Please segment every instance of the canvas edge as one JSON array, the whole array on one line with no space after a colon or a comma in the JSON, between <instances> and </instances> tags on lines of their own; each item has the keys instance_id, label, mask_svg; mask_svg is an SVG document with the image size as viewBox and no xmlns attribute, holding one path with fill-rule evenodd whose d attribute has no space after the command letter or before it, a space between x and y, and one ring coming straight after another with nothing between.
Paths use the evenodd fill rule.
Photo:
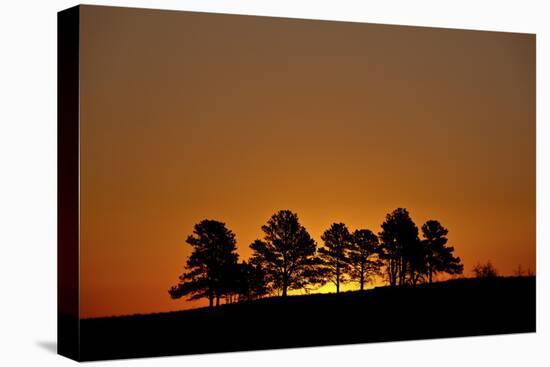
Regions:
<instances>
[{"instance_id":1,"label":"canvas edge","mask_svg":"<svg viewBox=\"0 0 550 367\"><path fill-rule=\"evenodd\" d=\"M58 180L57 187L57 236L58 240L57 257L57 353L74 360L80 360L79 309L79 173L79 82L80 6L76 6L57 13L57 110L58 114L57 149Z\"/></svg>"}]
</instances>

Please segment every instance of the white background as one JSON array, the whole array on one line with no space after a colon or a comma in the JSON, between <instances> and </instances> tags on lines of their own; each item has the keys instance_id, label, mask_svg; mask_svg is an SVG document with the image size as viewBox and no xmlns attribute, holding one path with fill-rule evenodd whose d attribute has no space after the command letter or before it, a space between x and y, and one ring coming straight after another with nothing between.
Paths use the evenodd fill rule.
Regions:
<instances>
[{"instance_id":1,"label":"white background","mask_svg":"<svg viewBox=\"0 0 550 367\"><path fill-rule=\"evenodd\" d=\"M72 1L30 1L4 0L0 5L0 289L0 366L35 366L68 365L75 363L54 353L56 337L56 11L78 4ZM370 365L474 366L478 365L531 366L549 365L550 331L548 312L548 245L550 237L549 163L550 142L548 125L550 48L549 13L545 8L546 1L471 1L467 0L449 1L386 1L373 4L368 1L228 1L141 1L91 1L97 4L323 19L520 32L537 33L537 334L358 345L354 346L316 348L103 362L98 365L112 366L174 366L178 365L271 366L302 364L321 366Z\"/></svg>"}]
</instances>

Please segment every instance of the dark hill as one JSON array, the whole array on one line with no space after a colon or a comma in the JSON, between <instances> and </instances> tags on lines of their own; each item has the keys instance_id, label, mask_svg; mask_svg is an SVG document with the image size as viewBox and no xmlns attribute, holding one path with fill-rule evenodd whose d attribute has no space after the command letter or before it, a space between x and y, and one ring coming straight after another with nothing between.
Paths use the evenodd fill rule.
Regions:
<instances>
[{"instance_id":1,"label":"dark hill","mask_svg":"<svg viewBox=\"0 0 550 367\"><path fill-rule=\"evenodd\" d=\"M379 287L365 292L350 292L339 294L320 294L305 296L293 296L286 299L274 298L222 306L218 309L197 309L178 312L81 320L81 360L90 360L265 349L419 339L530 332L535 332L535 277L508 277L492 279L461 279L410 288Z\"/></svg>"}]
</instances>

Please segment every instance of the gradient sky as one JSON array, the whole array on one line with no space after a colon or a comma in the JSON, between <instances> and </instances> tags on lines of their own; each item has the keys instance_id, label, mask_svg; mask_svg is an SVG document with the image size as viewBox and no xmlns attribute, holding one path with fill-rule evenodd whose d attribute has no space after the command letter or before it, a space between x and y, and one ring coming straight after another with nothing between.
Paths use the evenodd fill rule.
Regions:
<instances>
[{"instance_id":1,"label":"gradient sky","mask_svg":"<svg viewBox=\"0 0 550 367\"><path fill-rule=\"evenodd\" d=\"M477 262L491 260L501 274L511 274L518 265L535 270L535 35L192 13L84 6L81 11L81 317L86 317L167 311L202 306L204 302L172 301L166 290L177 282L191 248L185 242L195 223L205 218L221 220L236 233L241 260L249 257L249 244L262 235L260 228L277 209L288 209L297 212L303 225L320 244L320 234L334 222L345 222L350 229L368 228L378 233L385 214L398 207L406 207L419 227L428 219L436 219L449 229L449 242L463 260L466 277Z\"/></svg>"}]
</instances>

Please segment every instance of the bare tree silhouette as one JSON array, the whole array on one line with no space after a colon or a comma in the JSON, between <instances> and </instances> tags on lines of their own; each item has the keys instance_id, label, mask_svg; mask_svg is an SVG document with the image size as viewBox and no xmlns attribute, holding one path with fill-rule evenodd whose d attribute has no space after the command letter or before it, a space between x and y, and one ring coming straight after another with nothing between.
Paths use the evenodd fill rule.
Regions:
<instances>
[{"instance_id":1,"label":"bare tree silhouette","mask_svg":"<svg viewBox=\"0 0 550 367\"><path fill-rule=\"evenodd\" d=\"M523 276L527 276L529 277L534 275L534 273L529 266L525 271L520 263L518 266L514 271L514 275L519 277Z\"/></svg>"},{"instance_id":2,"label":"bare tree silhouette","mask_svg":"<svg viewBox=\"0 0 550 367\"><path fill-rule=\"evenodd\" d=\"M169 294L174 300L191 294L190 300L205 298L209 298L209 306L213 307L214 299L219 306L220 298L226 294L231 286L229 280L234 271L238 258L236 251L236 242L234 233L226 228L225 223L214 220L204 220L194 226L193 234L187 237L186 242L193 247L193 251L186 263L186 271L180 277L180 282L169 290Z\"/></svg>"},{"instance_id":3,"label":"bare tree silhouette","mask_svg":"<svg viewBox=\"0 0 550 367\"><path fill-rule=\"evenodd\" d=\"M300 223L297 215L289 210L281 210L273 215L262 228L265 235L263 240L256 240L250 246L253 252L250 262L261 265L268 275L268 281L271 287L282 291L282 296L286 297L289 289L301 289L316 281L317 272L315 270L317 263L316 256L316 244L307 231Z\"/></svg>"},{"instance_id":4,"label":"bare tree silhouette","mask_svg":"<svg viewBox=\"0 0 550 367\"><path fill-rule=\"evenodd\" d=\"M520 277L525 275L525 271L523 269L521 264L518 264L518 266L514 272L514 275Z\"/></svg>"}]
</instances>

